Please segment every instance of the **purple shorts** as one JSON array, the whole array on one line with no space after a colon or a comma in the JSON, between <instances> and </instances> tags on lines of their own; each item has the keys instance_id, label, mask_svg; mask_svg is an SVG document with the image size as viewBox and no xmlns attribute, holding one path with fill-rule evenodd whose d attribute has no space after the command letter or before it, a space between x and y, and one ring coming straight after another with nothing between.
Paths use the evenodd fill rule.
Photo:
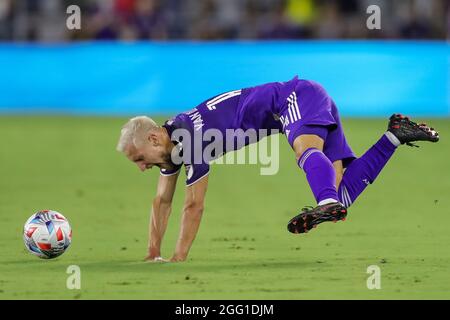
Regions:
<instances>
[{"instance_id":1,"label":"purple shorts","mask_svg":"<svg viewBox=\"0 0 450 320\"><path fill-rule=\"evenodd\" d=\"M352 150L346 140L336 105L321 85L315 82L306 80L299 80L294 92L290 96L286 104L281 108L280 113L284 120L285 125L283 130L291 147L295 139L302 134L314 134L319 136L325 141L323 153L329 158L331 162L342 160L345 167L356 158Z\"/></svg>"}]
</instances>

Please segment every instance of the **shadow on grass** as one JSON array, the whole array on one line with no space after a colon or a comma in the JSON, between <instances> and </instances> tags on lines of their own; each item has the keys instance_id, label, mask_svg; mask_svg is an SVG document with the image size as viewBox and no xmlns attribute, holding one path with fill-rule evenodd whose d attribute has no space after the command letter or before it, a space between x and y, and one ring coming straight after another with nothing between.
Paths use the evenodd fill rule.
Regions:
<instances>
[{"instance_id":1,"label":"shadow on grass","mask_svg":"<svg viewBox=\"0 0 450 320\"><path fill-rule=\"evenodd\" d=\"M133 273L150 274L155 272L164 274L197 272L203 272L207 273L222 272L294 272L301 270L328 269L333 263L331 262L293 258L281 260L263 258L241 259L232 258L224 259L214 259L188 260L187 262L175 263L148 262L135 259L122 259L100 258L94 261L91 256L89 259L59 258L49 260L41 259L30 259L28 256L23 259L19 259L2 261L2 269L5 271L22 270L31 268L35 270L60 271L71 265L78 265L82 270L91 274L100 273Z\"/></svg>"},{"instance_id":2,"label":"shadow on grass","mask_svg":"<svg viewBox=\"0 0 450 320\"><path fill-rule=\"evenodd\" d=\"M206 262L190 261L182 263L166 263L142 262L130 260L124 261L85 262L78 263L80 267L91 272L140 272L144 273L149 272L161 272L165 273L180 272L205 272L209 273L229 271L229 272L236 271L265 271L296 270L317 267L318 261L300 261L296 260L284 261L260 261L246 262L240 261ZM319 266L323 267L327 264L321 261Z\"/></svg>"}]
</instances>

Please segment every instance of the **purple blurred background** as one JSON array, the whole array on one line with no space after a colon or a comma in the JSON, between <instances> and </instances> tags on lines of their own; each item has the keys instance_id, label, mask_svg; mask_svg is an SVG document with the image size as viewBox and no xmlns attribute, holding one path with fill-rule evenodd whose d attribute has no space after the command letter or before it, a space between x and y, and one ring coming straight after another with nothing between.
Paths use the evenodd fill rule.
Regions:
<instances>
[{"instance_id":1,"label":"purple blurred background","mask_svg":"<svg viewBox=\"0 0 450 320\"><path fill-rule=\"evenodd\" d=\"M182 40L187 39L208 40L231 39L420 39L449 39L450 1L446 0L270 0L78 0L0 0L0 41L21 41L60 42L78 40L120 40L124 41L145 40ZM82 31L68 31L64 24L67 17L66 8L73 4L80 6L82 13ZM382 11L382 29L374 31L366 29L367 7L372 4L379 5Z\"/></svg>"}]
</instances>

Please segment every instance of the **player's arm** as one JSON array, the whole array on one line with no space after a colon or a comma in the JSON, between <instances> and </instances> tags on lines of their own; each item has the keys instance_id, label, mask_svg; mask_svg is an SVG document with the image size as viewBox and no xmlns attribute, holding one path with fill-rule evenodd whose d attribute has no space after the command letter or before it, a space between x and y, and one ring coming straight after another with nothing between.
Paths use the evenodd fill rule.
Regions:
<instances>
[{"instance_id":1,"label":"player's arm","mask_svg":"<svg viewBox=\"0 0 450 320\"><path fill-rule=\"evenodd\" d=\"M198 231L204 208L204 204L208 182L208 176L205 176L192 185L187 187L186 192L186 197L184 205L179 236L176 246L175 252L171 260L173 262L178 262L186 260L190 249Z\"/></svg>"},{"instance_id":2,"label":"player's arm","mask_svg":"<svg viewBox=\"0 0 450 320\"><path fill-rule=\"evenodd\" d=\"M157 194L153 200L152 207L151 219L149 227L149 233L148 254L145 260L155 260L156 258L160 259L161 255L161 244L167 227L168 219L170 215L172 206L172 201L176 186L177 179L180 173L178 172L172 175L160 175L157 188Z\"/></svg>"}]
</instances>

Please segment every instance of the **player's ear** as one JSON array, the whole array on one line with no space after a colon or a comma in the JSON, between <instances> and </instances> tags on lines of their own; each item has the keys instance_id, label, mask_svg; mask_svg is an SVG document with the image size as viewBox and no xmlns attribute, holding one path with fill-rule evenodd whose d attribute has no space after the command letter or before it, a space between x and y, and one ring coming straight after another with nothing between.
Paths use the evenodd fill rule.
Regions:
<instances>
[{"instance_id":1,"label":"player's ear","mask_svg":"<svg viewBox=\"0 0 450 320\"><path fill-rule=\"evenodd\" d=\"M147 137L149 142L155 147L160 145L160 139L158 133L155 131L153 130L148 133L148 137Z\"/></svg>"}]
</instances>

